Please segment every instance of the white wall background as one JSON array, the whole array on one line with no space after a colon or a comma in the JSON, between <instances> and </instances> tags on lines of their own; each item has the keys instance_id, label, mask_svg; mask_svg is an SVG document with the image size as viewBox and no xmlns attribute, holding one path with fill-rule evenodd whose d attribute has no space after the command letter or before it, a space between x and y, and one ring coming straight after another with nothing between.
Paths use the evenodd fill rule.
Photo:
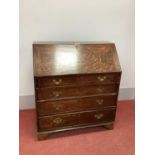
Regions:
<instances>
[{"instance_id":1,"label":"white wall background","mask_svg":"<svg viewBox=\"0 0 155 155\"><path fill-rule=\"evenodd\" d=\"M20 0L20 78L20 88L19 92L20 96L27 95L33 95L34 93L33 85L32 54L32 45L33 41L98 41L110 41L115 42L119 55L123 73L122 75L121 88L134 88L134 0L116 0L118 1L110 0Z\"/></svg>"}]
</instances>

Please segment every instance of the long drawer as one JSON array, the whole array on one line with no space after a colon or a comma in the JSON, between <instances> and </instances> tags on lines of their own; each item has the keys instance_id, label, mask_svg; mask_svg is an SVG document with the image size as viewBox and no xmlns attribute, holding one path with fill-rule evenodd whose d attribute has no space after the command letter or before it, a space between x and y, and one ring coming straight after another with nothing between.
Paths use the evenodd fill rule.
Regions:
<instances>
[{"instance_id":1,"label":"long drawer","mask_svg":"<svg viewBox=\"0 0 155 155\"><path fill-rule=\"evenodd\" d=\"M101 95L103 96L87 97L77 99L73 99L59 100L51 101L37 102L37 107L38 115L40 116L49 115L51 114L64 112L77 111L93 109L101 108L109 106L116 106L117 95L107 95L105 96Z\"/></svg>"},{"instance_id":2,"label":"long drawer","mask_svg":"<svg viewBox=\"0 0 155 155\"><path fill-rule=\"evenodd\" d=\"M43 100L54 99L68 97L73 97L86 96L98 94L111 93L116 93L118 89L118 85L102 85L98 86L93 86L77 87L61 88L44 88L36 89L36 94L37 100Z\"/></svg>"},{"instance_id":3,"label":"long drawer","mask_svg":"<svg viewBox=\"0 0 155 155\"><path fill-rule=\"evenodd\" d=\"M54 129L58 129L58 128L74 126L82 125L103 123L105 122L114 121L116 109L108 109L104 110L92 111L73 113L67 114L55 115L40 117L38 121L39 131L46 131Z\"/></svg>"},{"instance_id":4,"label":"long drawer","mask_svg":"<svg viewBox=\"0 0 155 155\"><path fill-rule=\"evenodd\" d=\"M118 83L119 81L120 75L116 73L114 74L104 74L88 75L80 75L76 76L76 75L65 76L45 77L41 77L36 80L36 88L54 87L57 86L70 86L81 85L98 84L107 84Z\"/></svg>"}]
</instances>

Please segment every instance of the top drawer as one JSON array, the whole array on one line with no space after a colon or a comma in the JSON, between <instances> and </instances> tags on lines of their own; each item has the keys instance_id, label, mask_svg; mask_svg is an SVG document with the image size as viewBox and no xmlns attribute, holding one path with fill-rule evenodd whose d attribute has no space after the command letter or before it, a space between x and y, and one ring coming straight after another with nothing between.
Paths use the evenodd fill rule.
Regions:
<instances>
[{"instance_id":1,"label":"top drawer","mask_svg":"<svg viewBox=\"0 0 155 155\"><path fill-rule=\"evenodd\" d=\"M105 74L89 75L77 75L63 76L47 77L41 77L36 79L36 88L52 87L61 86L68 86L81 85L98 84L106 84L119 83L120 77L120 75L116 73L114 74Z\"/></svg>"}]
</instances>

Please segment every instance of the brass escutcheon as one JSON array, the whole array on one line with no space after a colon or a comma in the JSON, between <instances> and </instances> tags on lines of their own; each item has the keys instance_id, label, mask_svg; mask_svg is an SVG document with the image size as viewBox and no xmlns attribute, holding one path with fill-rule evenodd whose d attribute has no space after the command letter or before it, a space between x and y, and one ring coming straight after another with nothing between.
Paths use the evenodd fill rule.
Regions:
<instances>
[{"instance_id":1,"label":"brass escutcheon","mask_svg":"<svg viewBox=\"0 0 155 155\"><path fill-rule=\"evenodd\" d=\"M55 118L53 121L53 123L58 124L62 123L62 118Z\"/></svg>"},{"instance_id":2,"label":"brass escutcheon","mask_svg":"<svg viewBox=\"0 0 155 155\"><path fill-rule=\"evenodd\" d=\"M96 102L100 105L102 105L104 101L105 100L96 100Z\"/></svg>"},{"instance_id":3,"label":"brass escutcheon","mask_svg":"<svg viewBox=\"0 0 155 155\"><path fill-rule=\"evenodd\" d=\"M103 114L101 112L100 114L96 114L93 116L97 119L101 119L103 116Z\"/></svg>"},{"instance_id":4,"label":"brass escutcheon","mask_svg":"<svg viewBox=\"0 0 155 155\"><path fill-rule=\"evenodd\" d=\"M61 106L62 105L55 105L53 106L56 110L60 110Z\"/></svg>"},{"instance_id":5,"label":"brass escutcheon","mask_svg":"<svg viewBox=\"0 0 155 155\"><path fill-rule=\"evenodd\" d=\"M104 92L104 88L102 87L103 88L98 88L97 91L101 93Z\"/></svg>"},{"instance_id":6,"label":"brass escutcheon","mask_svg":"<svg viewBox=\"0 0 155 155\"><path fill-rule=\"evenodd\" d=\"M57 85L61 84L62 80L63 79L53 79L53 83L56 85Z\"/></svg>"},{"instance_id":7,"label":"brass escutcheon","mask_svg":"<svg viewBox=\"0 0 155 155\"><path fill-rule=\"evenodd\" d=\"M100 82L103 82L106 78L106 76L99 76L97 77Z\"/></svg>"},{"instance_id":8,"label":"brass escutcheon","mask_svg":"<svg viewBox=\"0 0 155 155\"><path fill-rule=\"evenodd\" d=\"M51 93L53 94L52 95L56 97L59 97L61 93L59 91L55 91Z\"/></svg>"}]
</instances>

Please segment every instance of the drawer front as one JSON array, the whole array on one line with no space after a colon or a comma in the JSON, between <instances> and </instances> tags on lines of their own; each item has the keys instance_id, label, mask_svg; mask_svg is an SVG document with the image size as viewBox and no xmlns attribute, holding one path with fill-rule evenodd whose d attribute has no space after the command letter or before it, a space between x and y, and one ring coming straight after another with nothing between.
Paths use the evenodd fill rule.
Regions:
<instances>
[{"instance_id":1,"label":"drawer front","mask_svg":"<svg viewBox=\"0 0 155 155\"><path fill-rule=\"evenodd\" d=\"M100 74L98 75L93 75L71 76L54 77L44 77L36 79L36 87L39 88L49 87L62 86L73 86L78 84L79 85L99 84L103 84L118 83L119 81L119 76L120 78L119 74Z\"/></svg>"},{"instance_id":2,"label":"drawer front","mask_svg":"<svg viewBox=\"0 0 155 155\"><path fill-rule=\"evenodd\" d=\"M43 131L55 129L65 127L75 126L82 125L93 124L102 123L110 121L114 121L115 117L115 109L110 109L108 110L104 110L94 111L84 112L68 114L58 115L48 116L44 117L40 117L38 123L39 127L39 131Z\"/></svg>"},{"instance_id":3,"label":"drawer front","mask_svg":"<svg viewBox=\"0 0 155 155\"><path fill-rule=\"evenodd\" d=\"M117 95L109 95L109 96L105 96L89 97L82 98L78 99L66 100L58 100L52 101L38 102L37 105L38 115L41 116L48 115L56 113L74 111L78 111L92 109L103 108L109 106L116 106Z\"/></svg>"},{"instance_id":4,"label":"drawer front","mask_svg":"<svg viewBox=\"0 0 155 155\"><path fill-rule=\"evenodd\" d=\"M55 99L67 97L73 97L86 96L98 94L111 93L116 93L118 88L118 85L102 85L100 86L94 86L78 87L61 88L44 88L38 89L36 90L37 94L36 93L37 99L38 100L40 100Z\"/></svg>"}]
</instances>

